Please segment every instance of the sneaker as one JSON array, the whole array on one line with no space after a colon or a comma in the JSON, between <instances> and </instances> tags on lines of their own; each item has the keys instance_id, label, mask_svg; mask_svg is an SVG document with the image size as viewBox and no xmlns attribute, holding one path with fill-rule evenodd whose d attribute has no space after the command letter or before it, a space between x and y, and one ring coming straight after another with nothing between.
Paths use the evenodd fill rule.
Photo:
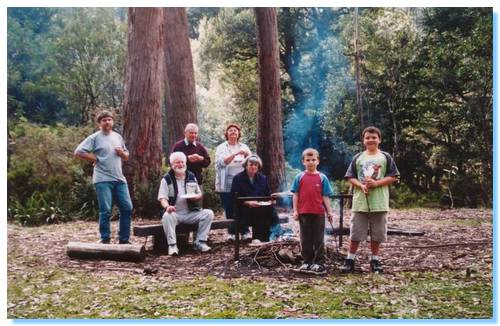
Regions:
<instances>
[{"instance_id":1,"label":"sneaker","mask_svg":"<svg viewBox=\"0 0 500 326\"><path fill-rule=\"evenodd\" d=\"M241 236L241 240L244 241L253 239L252 238L252 234L249 232L246 233Z\"/></svg>"},{"instance_id":2,"label":"sneaker","mask_svg":"<svg viewBox=\"0 0 500 326\"><path fill-rule=\"evenodd\" d=\"M382 274L383 272L383 268L379 260L370 260L370 264L371 270L372 272L378 274Z\"/></svg>"},{"instance_id":3,"label":"sneaker","mask_svg":"<svg viewBox=\"0 0 500 326\"><path fill-rule=\"evenodd\" d=\"M226 239L226 241L235 241L235 239L236 239L234 234L227 234Z\"/></svg>"},{"instance_id":4,"label":"sneaker","mask_svg":"<svg viewBox=\"0 0 500 326\"><path fill-rule=\"evenodd\" d=\"M310 267L312 265L306 264L305 263L301 265L297 270L298 272L303 273L309 273Z\"/></svg>"},{"instance_id":5,"label":"sneaker","mask_svg":"<svg viewBox=\"0 0 500 326\"><path fill-rule=\"evenodd\" d=\"M172 256L176 256L180 253L179 252L178 248L176 244L172 244L174 245L169 245L168 250L168 255Z\"/></svg>"},{"instance_id":6,"label":"sneaker","mask_svg":"<svg viewBox=\"0 0 500 326\"><path fill-rule=\"evenodd\" d=\"M102 239L98 241L98 243L103 244L110 244L110 239Z\"/></svg>"},{"instance_id":7,"label":"sneaker","mask_svg":"<svg viewBox=\"0 0 500 326\"><path fill-rule=\"evenodd\" d=\"M316 275L322 275L326 274L326 270L324 266L319 264L312 264L309 269L309 272Z\"/></svg>"},{"instance_id":8,"label":"sneaker","mask_svg":"<svg viewBox=\"0 0 500 326\"><path fill-rule=\"evenodd\" d=\"M194 244L194 249L197 251L203 252L207 252L211 250L211 246L210 248L206 243L207 242L201 241L196 241Z\"/></svg>"},{"instance_id":9,"label":"sneaker","mask_svg":"<svg viewBox=\"0 0 500 326\"><path fill-rule=\"evenodd\" d=\"M119 240L119 244L132 244L130 241L126 240Z\"/></svg>"},{"instance_id":10,"label":"sneaker","mask_svg":"<svg viewBox=\"0 0 500 326\"><path fill-rule=\"evenodd\" d=\"M352 273L354 270L354 260L352 259L345 259L343 264L340 269L342 273Z\"/></svg>"}]
</instances>

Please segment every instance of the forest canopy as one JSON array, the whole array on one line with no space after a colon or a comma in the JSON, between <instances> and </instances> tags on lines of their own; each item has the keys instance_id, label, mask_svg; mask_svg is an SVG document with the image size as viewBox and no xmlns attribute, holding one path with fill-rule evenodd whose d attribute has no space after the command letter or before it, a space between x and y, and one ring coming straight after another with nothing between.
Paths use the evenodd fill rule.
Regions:
<instances>
[{"instance_id":1,"label":"forest canopy","mask_svg":"<svg viewBox=\"0 0 500 326\"><path fill-rule=\"evenodd\" d=\"M360 135L363 127L374 125L382 130L382 149L393 155L401 172L401 183L393 188L397 205L413 205L440 201L460 206L492 206L493 133L492 87L493 83L493 10L487 8L278 8L278 26L280 78L284 147L287 169L301 169L300 154L305 147L316 147L321 154L320 170L336 181L337 191L347 191L342 180L351 157L362 149ZM71 154L80 138L94 128L93 116L98 109L107 108L117 113L117 127L121 128L127 48L127 8L8 8L8 102L8 157L9 217L26 222L73 215L96 216L89 171L82 175L81 163L72 161ZM223 126L230 121L244 125L244 140L254 151L257 144L257 113L259 102L259 76L255 16L252 8L188 8L189 34L193 57L197 110L201 141L211 150L223 140ZM50 212L36 218L31 217L41 206ZM163 127L163 151L171 140ZM163 105L163 123L168 129L167 106Z\"/></svg>"}]
</instances>

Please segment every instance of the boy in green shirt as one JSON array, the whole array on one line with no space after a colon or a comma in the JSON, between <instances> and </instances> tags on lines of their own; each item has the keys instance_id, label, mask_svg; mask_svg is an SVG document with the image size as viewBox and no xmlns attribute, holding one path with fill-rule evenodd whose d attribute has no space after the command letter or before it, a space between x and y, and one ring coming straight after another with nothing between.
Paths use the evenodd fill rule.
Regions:
<instances>
[{"instance_id":1,"label":"boy in green shirt","mask_svg":"<svg viewBox=\"0 0 500 326\"><path fill-rule=\"evenodd\" d=\"M383 269L379 258L380 244L386 240L387 234L387 214L389 210L389 186L399 178L399 172L393 159L389 154L380 150L381 132L377 127L368 127L363 130L362 140L366 150L354 156L345 176L354 187L352 207L352 212L349 253L341 268L341 272L348 273L354 271L355 256L360 243L367 239L368 227L370 231L370 239L371 253L370 264L372 272L382 273Z\"/></svg>"}]
</instances>

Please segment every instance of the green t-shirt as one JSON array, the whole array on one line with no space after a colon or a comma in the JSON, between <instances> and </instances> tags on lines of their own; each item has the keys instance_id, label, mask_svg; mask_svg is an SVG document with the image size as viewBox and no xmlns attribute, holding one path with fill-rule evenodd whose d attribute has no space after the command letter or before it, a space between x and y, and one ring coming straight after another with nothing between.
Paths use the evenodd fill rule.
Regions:
<instances>
[{"instance_id":1,"label":"green t-shirt","mask_svg":"<svg viewBox=\"0 0 500 326\"><path fill-rule=\"evenodd\" d=\"M365 151L352 161L346 174L345 178L355 178L362 182L364 181L365 177L371 177L374 179L379 180L387 176L399 176L399 172L392 157L388 154L380 151L374 155L370 155ZM385 185L370 189L368 194L366 196L359 187L354 187L353 196L352 211L357 212L384 212L389 211L389 186ZM356 168L354 170L352 164L356 164Z\"/></svg>"}]
</instances>

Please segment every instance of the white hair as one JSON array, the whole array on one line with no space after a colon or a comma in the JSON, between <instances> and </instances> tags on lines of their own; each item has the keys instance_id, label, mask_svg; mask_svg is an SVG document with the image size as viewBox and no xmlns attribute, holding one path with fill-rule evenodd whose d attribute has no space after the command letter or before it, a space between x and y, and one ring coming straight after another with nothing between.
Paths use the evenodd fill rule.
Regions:
<instances>
[{"instance_id":1,"label":"white hair","mask_svg":"<svg viewBox=\"0 0 500 326\"><path fill-rule=\"evenodd\" d=\"M259 165L259 170L261 170L263 165L262 162L261 158L256 154L251 154L253 155L248 156L244 162L243 162L242 166L246 169L249 162L256 163Z\"/></svg>"},{"instance_id":2,"label":"white hair","mask_svg":"<svg viewBox=\"0 0 500 326\"><path fill-rule=\"evenodd\" d=\"M170 164L173 164L173 161L177 159L179 159L186 163L187 159L186 155L182 152L178 151L170 154L169 159Z\"/></svg>"},{"instance_id":3,"label":"white hair","mask_svg":"<svg viewBox=\"0 0 500 326\"><path fill-rule=\"evenodd\" d=\"M184 131L186 132L187 131L194 129L199 130L199 128L196 124L192 123L188 123L185 127Z\"/></svg>"}]
</instances>

